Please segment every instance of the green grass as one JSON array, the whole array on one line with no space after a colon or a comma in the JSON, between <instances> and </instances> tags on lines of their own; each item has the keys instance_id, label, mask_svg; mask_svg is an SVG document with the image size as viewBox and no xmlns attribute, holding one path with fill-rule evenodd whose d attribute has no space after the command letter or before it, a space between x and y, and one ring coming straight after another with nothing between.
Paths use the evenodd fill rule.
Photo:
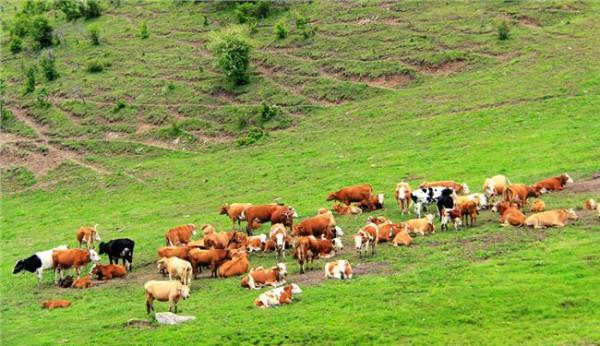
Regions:
<instances>
[{"instance_id":1,"label":"green grass","mask_svg":"<svg viewBox=\"0 0 600 346\"><path fill-rule=\"evenodd\" d=\"M296 207L302 219L331 204L324 201L328 192L350 184L370 182L378 193L386 193L387 210L378 212L400 222L412 216L400 215L391 197L397 181L406 180L414 187L424 180L453 179L466 182L477 192L486 177L504 173L514 182L529 183L567 171L577 181L587 180L599 171L600 41L593 28L598 25L599 6L594 2L428 3L322 2L291 4L288 10L282 8L258 24L251 82L244 87L229 89L202 50L210 31L236 21L232 9L218 9L209 4L124 3L92 21L101 27L102 45L91 47L82 21L66 24L59 14L52 19L65 35L65 43L53 48L61 77L47 85L54 104L49 110L36 109L34 97L21 97L20 60L33 59L38 54L27 49L13 58L2 44L7 106L20 108L41 126L50 144L107 173L98 173L68 160L38 180L28 171L2 172L3 192L27 189L2 199L0 287L3 344L135 344L192 342L210 344L600 344L599 256L600 229L597 217L589 212L563 230L498 229L495 215L483 211L477 227L417 238L412 248L395 248L383 243L376 257L360 261L351 249L351 236L365 223L366 215L336 218L346 232L346 250L341 257L349 259L359 274L350 282L320 282L322 260L303 278L290 256L286 260L294 281L298 280L305 292L291 305L263 312L251 306L258 293L240 289L239 278L194 280L191 298L179 304L183 314L196 315L197 321L180 326L143 329L125 327L130 318L146 319L142 283L159 277L155 272L156 252L168 227L186 223L212 223L225 230L230 222L216 212L224 202L266 203L278 200ZM98 223L102 239L129 237L136 241L134 270L129 277L82 291L54 288L47 272L43 289L37 291L34 275L10 275L15 259L61 244L75 245L74 233L80 226ZM255 123L264 103L282 105L280 113L264 125L271 133L257 144L241 147L235 144ZM542 196L548 208L579 207L586 198L599 199L600 190L593 189L576 193L569 191ZM318 31L312 40L301 39L293 24L294 10L307 17ZM412 78L406 86L378 86L371 78L409 72ZM38 308L41 299L68 298L74 305L66 310L48 311ZM506 17L511 19L511 37L502 43L496 39L495 20ZM92 75L84 71L91 56L111 60L111 67ZM176 151L143 145L145 140L171 142L180 135L182 143ZM291 32L287 39L275 41L272 26L283 18ZM252 266L275 264L274 254L251 255ZM464 67L446 75L433 69L459 59ZM149 38L139 40L139 23L148 20ZM540 27L521 26L520 16L533 17ZM10 122L5 131L25 136L28 132ZM226 141L204 145L205 137ZM121 99L127 107L112 112ZM164 303L156 303L158 311L167 310ZM203 26L205 13L212 24ZM239 117L248 119L241 127Z\"/></svg>"}]
</instances>

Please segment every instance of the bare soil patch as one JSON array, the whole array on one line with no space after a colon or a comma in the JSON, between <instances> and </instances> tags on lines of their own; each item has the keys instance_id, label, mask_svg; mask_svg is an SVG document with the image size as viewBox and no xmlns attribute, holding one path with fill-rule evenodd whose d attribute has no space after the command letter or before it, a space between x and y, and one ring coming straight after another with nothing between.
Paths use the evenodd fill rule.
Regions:
<instances>
[{"instance_id":1,"label":"bare soil patch","mask_svg":"<svg viewBox=\"0 0 600 346\"><path fill-rule=\"evenodd\" d=\"M361 276L368 275L390 275L393 271L388 262L368 262L366 263L360 263L353 266L353 275ZM295 274L289 275L287 281L303 285L315 285L319 284L325 280L324 273L321 266L318 266L315 262L315 267L311 270L305 272L305 274Z\"/></svg>"},{"instance_id":2,"label":"bare soil patch","mask_svg":"<svg viewBox=\"0 0 600 346\"><path fill-rule=\"evenodd\" d=\"M541 26L535 19L525 15L522 15L517 17L517 21L522 25L529 28L540 28Z\"/></svg>"},{"instance_id":3,"label":"bare soil patch","mask_svg":"<svg viewBox=\"0 0 600 346\"><path fill-rule=\"evenodd\" d=\"M11 144L9 145L5 145L0 152L0 167L5 168L19 166L25 167L35 175L37 179L46 175L51 170L57 167L62 163L64 159L60 152L51 148L46 148L48 151L31 151L16 147L17 146Z\"/></svg>"},{"instance_id":4,"label":"bare soil patch","mask_svg":"<svg viewBox=\"0 0 600 346\"><path fill-rule=\"evenodd\" d=\"M589 192L600 193L600 172L594 175L590 180L579 181L575 181L574 183L566 185L565 187L565 191L571 193L585 193Z\"/></svg>"},{"instance_id":5,"label":"bare soil patch","mask_svg":"<svg viewBox=\"0 0 600 346\"><path fill-rule=\"evenodd\" d=\"M415 67L420 71L428 74L439 75L447 75L458 72L467 66L467 62L460 60L456 60L454 61L447 61L439 65L419 65Z\"/></svg>"},{"instance_id":6,"label":"bare soil patch","mask_svg":"<svg viewBox=\"0 0 600 346\"><path fill-rule=\"evenodd\" d=\"M390 88L394 88L400 86L405 86L409 84L413 79L408 75L402 74L396 74L394 75L386 75L378 77L373 78L367 77L350 77L349 79L356 82L360 82L371 85L375 85L381 87Z\"/></svg>"}]
</instances>

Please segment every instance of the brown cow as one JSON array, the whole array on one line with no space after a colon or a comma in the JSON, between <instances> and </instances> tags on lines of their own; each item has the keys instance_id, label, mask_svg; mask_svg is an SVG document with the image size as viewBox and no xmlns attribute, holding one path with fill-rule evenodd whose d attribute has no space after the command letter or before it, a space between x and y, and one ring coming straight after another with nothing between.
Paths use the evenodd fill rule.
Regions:
<instances>
[{"instance_id":1,"label":"brown cow","mask_svg":"<svg viewBox=\"0 0 600 346\"><path fill-rule=\"evenodd\" d=\"M239 250L232 253L232 259L222 264L219 269L219 276L227 278L228 277L241 275L248 272L249 267L249 263L246 251Z\"/></svg>"},{"instance_id":2,"label":"brown cow","mask_svg":"<svg viewBox=\"0 0 600 346\"><path fill-rule=\"evenodd\" d=\"M65 250L55 250L52 254L52 259L55 269L55 283L58 283L58 274L60 274L60 279L64 279L64 270L72 267L75 269L78 280L80 277L80 271L83 266L92 261L99 261L100 258L93 248L89 250L77 249L67 249Z\"/></svg>"},{"instance_id":3,"label":"brown cow","mask_svg":"<svg viewBox=\"0 0 600 346\"><path fill-rule=\"evenodd\" d=\"M402 245L406 246L410 246L412 242L412 238L408 233L406 230L404 230L397 233L392 241L392 244L397 247L398 246Z\"/></svg>"},{"instance_id":4,"label":"brown cow","mask_svg":"<svg viewBox=\"0 0 600 346\"><path fill-rule=\"evenodd\" d=\"M294 254L294 258L296 258L300 266L300 274L304 274L305 270L305 266L308 266L310 262L310 267L312 267L313 260L319 256L320 250L320 244L317 239L313 236L301 236L297 241L295 245Z\"/></svg>"},{"instance_id":5,"label":"brown cow","mask_svg":"<svg viewBox=\"0 0 600 346\"><path fill-rule=\"evenodd\" d=\"M239 227L241 223L246 218L242 215L245 210L253 204L249 203L232 203L230 204L226 204L222 205L219 211L219 215L227 215L230 219L232 223L232 228L234 228L236 221Z\"/></svg>"},{"instance_id":6,"label":"brown cow","mask_svg":"<svg viewBox=\"0 0 600 346\"><path fill-rule=\"evenodd\" d=\"M476 221L478 213L479 214L477 205L476 201L468 200L456 206L461 215L463 219L463 223L467 226L469 226L469 220L470 222L470 226L473 227Z\"/></svg>"},{"instance_id":7,"label":"brown cow","mask_svg":"<svg viewBox=\"0 0 600 346\"><path fill-rule=\"evenodd\" d=\"M557 176L548 178L534 184L539 190L545 189L544 192L548 191L559 191L563 190L565 185L569 183L573 183L572 178L566 173Z\"/></svg>"},{"instance_id":8,"label":"brown cow","mask_svg":"<svg viewBox=\"0 0 600 346\"><path fill-rule=\"evenodd\" d=\"M198 249L193 249L189 251L189 260L192 266L193 273L195 279L197 274L202 272L202 267L209 267L211 271L211 277L217 277L217 270L227 259L231 259L230 253L230 249L210 249L206 250Z\"/></svg>"},{"instance_id":9,"label":"brown cow","mask_svg":"<svg viewBox=\"0 0 600 346\"><path fill-rule=\"evenodd\" d=\"M500 216L499 219L500 226L503 227L510 226L521 227L525 224L526 217L514 204L505 201L501 201L496 203L492 209L493 212L498 212Z\"/></svg>"},{"instance_id":10,"label":"brown cow","mask_svg":"<svg viewBox=\"0 0 600 346\"><path fill-rule=\"evenodd\" d=\"M448 229L448 222L452 222L456 231L462 224L462 215L461 208L455 207L457 208L450 209L442 208L441 229L443 231Z\"/></svg>"},{"instance_id":11,"label":"brown cow","mask_svg":"<svg viewBox=\"0 0 600 346\"><path fill-rule=\"evenodd\" d=\"M42 301L41 306L43 308L49 309L64 308L71 306L71 302L66 300L44 300L46 301Z\"/></svg>"},{"instance_id":12,"label":"brown cow","mask_svg":"<svg viewBox=\"0 0 600 346\"><path fill-rule=\"evenodd\" d=\"M190 242L192 236L196 234L196 228L194 224L185 225L179 226L172 228L166 232L165 237L166 242L166 246L175 246L184 245Z\"/></svg>"},{"instance_id":13,"label":"brown cow","mask_svg":"<svg viewBox=\"0 0 600 346\"><path fill-rule=\"evenodd\" d=\"M241 215L246 219L248 225L246 229L248 235L252 235L253 230L258 228L262 223L269 222L272 224L281 223L290 228L290 230L293 226L293 218L298 216L293 208L274 204L270 204L266 205L249 206Z\"/></svg>"},{"instance_id":14,"label":"brown cow","mask_svg":"<svg viewBox=\"0 0 600 346\"><path fill-rule=\"evenodd\" d=\"M98 224L95 224L93 228L87 227L82 227L78 230L76 234L76 238L81 248L83 243L86 243L86 249L94 248L94 241L102 241L98 233L97 228Z\"/></svg>"},{"instance_id":15,"label":"brown cow","mask_svg":"<svg viewBox=\"0 0 600 346\"><path fill-rule=\"evenodd\" d=\"M409 184L405 182L401 182L397 184L395 191L395 198L398 204L401 214L403 214L409 210L411 199L411 189Z\"/></svg>"},{"instance_id":16,"label":"brown cow","mask_svg":"<svg viewBox=\"0 0 600 346\"><path fill-rule=\"evenodd\" d=\"M307 218L302 221L296 225L293 229L292 234L295 236L308 236L313 235L317 237L324 235L329 238L333 238L335 230L336 224L331 212L327 211L326 213L319 214L315 216Z\"/></svg>"},{"instance_id":17,"label":"brown cow","mask_svg":"<svg viewBox=\"0 0 600 346\"><path fill-rule=\"evenodd\" d=\"M97 264L92 268L91 275L97 275L98 280L108 280L114 278L123 277L127 275L127 271L125 267L121 265L114 264L110 264L106 265Z\"/></svg>"},{"instance_id":18,"label":"brown cow","mask_svg":"<svg viewBox=\"0 0 600 346\"><path fill-rule=\"evenodd\" d=\"M360 208L364 211L372 211L382 209L384 208L384 194L379 194L377 195L371 195L368 199L364 199L354 204L355 207L359 207Z\"/></svg>"},{"instance_id":19,"label":"brown cow","mask_svg":"<svg viewBox=\"0 0 600 346\"><path fill-rule=\"evenodd\" d=\"M158 253L158 255L159 259L165 257L169 258L172 257L177 257L181 259L189 261L189 251L195 247L185 246L183 247L163 247L159 248Z\"/></svg>"},{"instance_id":20,"label":"brown cow","mask_svg":"<svg viewBox=\"0 0 600 346\"><path fill-rule=\"evenodd\" d=\"M534 201L530 211L533 212L543 212L545 209L545 203L540 199L539 199L534 200Z\"/></svg>"},{"instance_id":21,"label":"brown cow","mask_svg":"<svg viewBox=\"0 0 600 346\"><path fill-rule=\"evenodd\" d=\"M353 205L349 205L349 206L338 204L334 204L332 207L332 211L339 215L357 215L362 213L363 211L361 208Z\"/></svg>"},{"instance_id":22,"label":"brown cow","mask_svg":"<svg viewBox=\"0 0 600 346\"><path fill-rule=\"evenodd\" d=\"M379 226L373 223L369 223L358 231L354 238L355 242L355 249L359 255L359 258L362 258L362 253L364 249L367 253L370 247L371 250L371 255L374 256L376 252L376 248L379 240L378 236L379 234Z\"/></svg>"},{"instance_id":23,"label":"brown cow","mask_svg":"<svg viewBox=\"0 0 600 346\"><path fill-rule=\"evenodd\" d=\"M461 184L451 180L446 180L444 181L440 181L424 182L419 186L420 188L441 187L445 187L453 189L457 194L468 194L470 193L468 185L465 183Z\"/></svg>"},{"instance_id":24,"label":"brown cow","mask_svg":"<svg viewBox=\"0 0 600 346\"><path fill-rule=\"evenodd\" d=\"M271 239L267 239L265 243L263 248L263 252L272 252L276 250L276 242Z\"/></svg>"},{"instance_id":25,"label":"brown cow","mask_svg":"<svg viewBox=\"0 0 600 346\"><path fill-rule=\"evenodd\" d=\"M525 225L532 226L537 229L555 226L556 227L564 227L568 219L569 220L577 220L578 216L573 209L560 209L556 210L552 210L534 214L529 216L525 221Z\"/></svg>"},{"instance_id":26,"label":"brown cow","mask_svg":"<svg viewBox=\"0 0 600 346\"><path fill-rule=\"evenodd\" d=\"M286 229L283 224L274 224L271 228L269 235L271 240L274 244L274 248L277 252L277 260L285 255L285 251L288 239L288 234ZM266 241L262 251L267 251Z\"/></svg>"},{"instance_id":27,"label":"brown cow","mask_svg":"<svg viewBox=\"0 0 600 346\"><path fill-rule=\"evenodd\" d=\"M222 249L229 248L230 246L234 248L243 247L247 242L246 236L243 233L235 231L228 232L215 232L203 233L205 234L203 238L204 242L204 246L207 248L213 248Z\"/></svg>"},{"instance_id":28,"label":"brown cow","mask_svg":"<svg viewBox=\"0 0 600 346\"><path fill-rule=\"evenodd\" d=\"M373 189L372 185L368 184L361 184L343 188L335 192L330 193L326 199L326 201L330 201L335 200L340 202L346 205L349 205L353 202L360 202L366 200L369 204ZM370 210L374 206L369 205Z\"/></svg>"},{"instance_id":29,"label":"brown cow","mask_svg":"<svg viewBox=\"0 0 600 346\"><path fill-rule=\"evenodd\" d=\"M285 279L287 275L287 267L285 263L278 263L277 265L268 269L261 267L251 269L248 275L241 279L241 286L250 289L259 289L265 286L269 285L275 287L285 284Z\"/></svg>"},{"instance_id":30,"label":"brown cow","mask_svg":"<svg viewBox=\"0 0 600 346\"><path fill-rule=\"evenodd\" d=\"M522 208L523 206L528 204L527 199L531 197L539 197L543 188L536 186L530 186L523 184L513 184L508 186L507 186L503 192L503 201L511 202L516 204L518 208Z\"/></svg>"},{"instance_id":31,"label":"brown cow","mask_svg":"<svg viewBox=\"0 0 600 346\"><path fill-rule=\"evenodd\" d=\"M91 277L91 275L88 275L73 281L73 283L71 285L72 288L78 288L82 289L84 288L88 288L92 286Z\"/></svg>"}]
</instances>

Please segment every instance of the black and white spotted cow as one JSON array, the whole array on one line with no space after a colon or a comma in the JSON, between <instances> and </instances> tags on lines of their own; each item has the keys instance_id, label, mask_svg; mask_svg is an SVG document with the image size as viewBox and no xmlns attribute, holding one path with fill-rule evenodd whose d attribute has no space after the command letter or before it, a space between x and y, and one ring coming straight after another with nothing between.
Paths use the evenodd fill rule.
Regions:
<instances>
[{"instance_id":1,"label":"black and white spotted cow","mask_svg":"<svg viewBox=\"0 0 600 346\"><path fill-rule=\"evenodd\" d=\"M114 259L115 264L118 264L118 259L122 259L124 264L127 268L128 271L130 271L132 266L132 261L135 243L133 240L126 238L120 239L115 239L108 242L101 242L99 245L99 254L107 254L111 265Z\"/></svg>"},{"instance_id":2,"label":"black and white spotted cow","mask_svg":"<svg viewBox=\"0 0 600 346\"><path fill-rule=\"evenodd\" d=\"M413 202L415 212L417 217L420 219L422 207L428 205L435 203L438 209L438 213L441 219L441 212L442 208L449 209L453 209L454 207L457 196L454 190L450 188L438 187L431 187L429 188L421 188L411 192L411 199Z\"/></svg>"},{"instance_id":3,"label":"black and white spotted cow","mask_svg":"<svg viewBox=\"0 0 600 346\"><path fill-rule=\"evenodd\" d=\"M37 252L33 255L25 259L17 261L15 266L13 270L13 274L16 274L22 271L27 271L32 273L36 273L38 277L38 288L41 287L42 275L43 271L54 268L54 263L52 257L53 251L58 250L64 250L68 249L68 245L62 245L55 248L49 250Z\"/></svg>"}]
</instances>

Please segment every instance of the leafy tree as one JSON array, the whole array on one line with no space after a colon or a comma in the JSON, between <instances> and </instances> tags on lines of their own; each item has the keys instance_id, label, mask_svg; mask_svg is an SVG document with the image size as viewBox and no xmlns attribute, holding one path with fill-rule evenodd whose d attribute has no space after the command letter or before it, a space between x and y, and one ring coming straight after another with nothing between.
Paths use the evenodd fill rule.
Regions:
<instances>
[{"instance_id":1,"label":"leafy tree","mask_svg":"<svg viewBox=\"0 0 600 346\"><path fill-rule=\"evenodd\" d=\"M57 8L63 12L68 22L69 21L73 21L83 16L83 14L85 11L85 6L82 1L74 0L57 0L55 4L56 8Z\"/></svg>"},{"instance_id":2,"label":"leafy tree","mask_svg":"<svg viewBox=\"0 0 600 346\"><path fill-rule=\"evenodd\" d=\"M56 69L55 64L55 59L52 54L49 50L47 55L42 55L40 59L40 65L42 69L42 71L47 80L48 81L52 81L58 78L59 74Z\"/></svg>"},{"instance_id":3,"label":"leafy tree","mask_svg":"<svg viewBox=\"0 0 600 346\"><path fill-rule=\"evenodd\" d=\"M250 54L252 49L252 45L250 41L247 37L246 31L241 27L230 27L220 32L214 33L210 43L209 48L217 59L216 63L218 67L226 76L227 80L237 85L245 84L249 82L250 73L249 75Z\"/></svg>"},{"instance_id":4,"label":"leafy tree","mask_svg":"<svg viewBox=\"0 0 600 346\"><path fill-rule=\"evenodd\" d=\"M83 15L84 15L86 19L90 19L100 17L102 12L102 9L98 0L87 0L85 4L84 11Z\"/></svg>"},{"instance_id":5,"label":"leafy tree","mask_svg":"<svg viewBox=\"0 0 600 346\"><path fill-rule=\"evenodd\" d=\"M282 21L281 21L277 23L274 29L275 34L278 39L285 39L288 35L288 30L286 27L284 22Z\"/></svg>"},{"instance_id":6,"label":"leafy tree","mask_svg":"<svg viewBox=\"0 0 600 346\"><path fill-rule=\"evenodd\" d=\"M23 94L25 95L30 93L34 91L35 90L36 80L36 71L34 66L31 66L25 70L25 81L24 90Z\"/></svg>"},{"instance_id":7,"label":"leafy tree","mask_svg":"<svg viewBox=\"0 0 600 346\"><path fill-rule=\"evenodd\" d=\"M147 24L147 23L145 20L141 22L140 27L140 32L139 34L141 39L147 39L149 36L149 32Z\"/></svg>"},{"instance_id":8,"label":"leafy tree","mask_svg":"<svg viewBox=\"0 0 600 346\"><path fill-rule=\"evenodd\" d=\"M43 48L51 46L53 42L53 28L50 24L47 18L42 15L37 15L32 18L31 23L30 30L30 34L34 41L39 47Z\"/></svg>"},{"instance_id":9,"label":"leafy tree","mask_svg":"<svg viewBox=\"0 0 600 346\"><path fill-rule=\"evenodd\" d=\"M13 36L11 39L10 44L10 50L14 55L22 50L22 40L21 38L17 36Z\"/></svg>"}]
</instances>

